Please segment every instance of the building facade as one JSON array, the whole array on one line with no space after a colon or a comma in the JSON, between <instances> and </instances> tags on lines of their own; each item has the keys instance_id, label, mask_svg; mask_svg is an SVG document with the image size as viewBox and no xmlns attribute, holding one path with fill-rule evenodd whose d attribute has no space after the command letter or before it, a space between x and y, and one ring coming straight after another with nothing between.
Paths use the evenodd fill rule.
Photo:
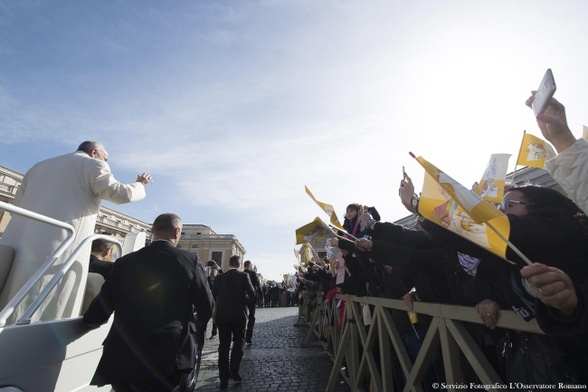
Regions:
<instances>
[{"instance_id":1,"label":"building facade","mask_svg":"<svg viewBox=\"0 0 588 392\"><path fill-rule=\"evenodd\" d=\"M179 242L178 247L185 249L198 254L201 260L205 263L210 260L213 260L225 271L229 269L229 259L234 255L241 256L242 261L245 254L245 249L234 235L228 234L217 234L211 227L201 224L184 224L181 238Z\"/></svg>"}]
</instances>

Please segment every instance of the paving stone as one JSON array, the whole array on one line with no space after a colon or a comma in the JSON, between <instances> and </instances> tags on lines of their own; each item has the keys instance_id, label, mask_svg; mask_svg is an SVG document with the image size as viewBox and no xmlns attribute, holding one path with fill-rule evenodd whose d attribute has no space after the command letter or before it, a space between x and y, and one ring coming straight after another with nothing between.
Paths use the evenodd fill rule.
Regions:
<instances>
[{"instance_id":1,"label":"paving stone","mask_svg":"<svg viewBox=\"0 0 588 392\"><path fill-rule=\"evenodd\" d=\"M331 359L321 346L315 347L300 347L308 332L308 326L295 326L298 316L298 307L293 307L256 308L256 323L253 335L253 345L245 346L240 373L243 378L243 383L235 384L230 381L227 391L268 392L281 392L286 391L307 392L325 391L333 364ZM220 381L218 377L218 335L215 339L209 340L212 322L208 326L199 375L196 387L196 391L219 391ZM350 388L339 378L335 392L349 392Z\"/></svg>"}]
</instances>

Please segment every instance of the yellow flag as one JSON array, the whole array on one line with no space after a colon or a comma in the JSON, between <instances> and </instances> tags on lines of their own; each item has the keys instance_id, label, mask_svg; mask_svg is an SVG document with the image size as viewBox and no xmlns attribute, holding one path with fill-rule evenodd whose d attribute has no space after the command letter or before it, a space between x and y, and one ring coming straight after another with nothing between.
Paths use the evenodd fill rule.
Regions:
<instances>
[{"instance_id":1,"label":"yellow flag","mask_svg":"<svg viewBox=\"0 0 588 392\"><path fill-rule=\"evenodd\" d=\"M543 140L535 136L525 132L521 144L517 161L517 165L534 167L544 169L545 167L545 161L555 156L555 152L550 144Z\"/></svg>"},{"instance_id":2,"label":"yellow flag","mask_svg":"<svg viewBox=\"0 0 588 392\"><path fill-rule=\"evenodd\" d=\"M296 244L302 244L306 242L321 241L326 241L326 239L332 237L337 234L326 224L317 216L313 221L297 229L296 230Z\"/></svg>"},{"instance_id":3,"label":"yellow flag","mask_svg":"<svg viewBox=\"0 0 588 392\"><path fill-rule=\"evenodd\" d=\"M454 180L449 176L421 157L414 157L425 168L426 173L419 205L419 213L427 219L481 246L499 256L505 258L507 243L510 232L510 226L507 216L500 211L496 207Z\"/></svg>"},{"instance_id":4,"label":"yellow flag","mask_svg":"<svg viewBox=\"0 0 588 392\"><path fill-rule=\"evenodd\" d=\"M338 219L335 211L332 205L318 201L307 187L305 185L305 190L306 192L316 204L324 210L330 218L330 223L334 226L343 231L345 231Z\"/></svg>"},{"instance_id":5,"label":"yellow flag","mask_svg":"<svg viewBox=\"0 0 588 392\"><path fill-rule=\"evenodd\" d=\"M313 249L311 244L307 242L306 242L301 246L300 251L300 265L305 265L308 261L313 261L314 257L314 254Z\"/></svg>"},{"instance_id":6,"label":"yellow flag","mask_svg":"<svg viewBox=\"0 0 588 392\"><path fill-rule=\"evenodd\" d=\"M307 259L307 261L311 261L322 266L326 265L325 264L325 260L318 254L310 243L306 243L302 246L305 248L305 256Z\"/></svg>"},{"instance_id":7,"label":"yellow flag","mask_svg":"<svg viewBox=\"0 0 588 392\"><path fill-rule=\"evenodd\" d=\"M490 160L482 178L474 190L475 193L479 195L485 200L496 203L501 203L504 193L505 183L508 164L508 161L511 155L509 154L492 154Z\"/></svg>"}]
</instances>

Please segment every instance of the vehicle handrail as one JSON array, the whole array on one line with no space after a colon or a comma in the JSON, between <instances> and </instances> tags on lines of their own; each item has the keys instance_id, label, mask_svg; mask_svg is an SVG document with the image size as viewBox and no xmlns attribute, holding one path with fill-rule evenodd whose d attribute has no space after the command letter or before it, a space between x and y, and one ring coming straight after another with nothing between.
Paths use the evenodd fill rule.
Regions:
<instances>
[{"instance_id":1,"label":"vehicle handrail","mask_svg":"<svg viewBox=\"0 0 588 392\"><path fill-rule=\"evenodd\" d=\"M31 277L8 303L0 313L0 327L4 326L8 317L12 314L17 306L44 275L47 270L54 264L63 253L73 242L75 234L75 230L73 226L55 219L22 208L5 202L0 201L0 210L4 210L14 214L20 215L31 219L59 227L67 231L67 236L57 249L49 256L41 266Z\"/></svg>"},{"instance_id":2,"label":"vehicle handrail","mask_svg":"<svg viewBox=\"0 0 588 392\"><path fill-rule=\"evenodd\" d=\"M118 248L118 254L122 256L122 244L110 235L98 234L94 234L84 239L71 254L65 262L60 266L58 270L47 284L42 290L34 301L23 314L16 324L22 325L23 324L30 324L33 315L49 294L59 282L59 281L73 265L77 257L88 244L97 239L104 239L115 244Z\"/></svg>"}]
</instances>

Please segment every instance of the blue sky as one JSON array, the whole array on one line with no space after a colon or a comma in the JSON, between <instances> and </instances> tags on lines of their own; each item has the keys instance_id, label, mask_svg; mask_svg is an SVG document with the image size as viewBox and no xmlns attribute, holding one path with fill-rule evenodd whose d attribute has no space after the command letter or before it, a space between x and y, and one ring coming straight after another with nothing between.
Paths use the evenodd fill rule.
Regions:
<instances>
[{"instance_id":1,"label":"blue sky","mask_svg":"<svg viewBox=\"0 0 588 392\"><path fill-rule=\"evenodd\" d=\"M207 224L219 233L236 235L261 273L273 279L294 269L295 229L324 214L303 191L306 184L319 200L334 205L341 218L348 203L357 202L376 206L385 221L394 221L407 215L396 196L403 165L420 188L424 173L408 152L421 155L467 186L480 179L491 153L517 154L523 130L540 136L530 110L523 106L530 90L537 88L546 68L552 68L558 88L555 96L566 105L570 127L579 138L586 117L588 82L586 50L588 37L588 3L581 1L328 1L31 1L0 1L0 164L23 173L37 161L72 151L85 139L98 139L106 145L115 177L129 183L140 172L150 171L155 178L144 201L121 206L106 205L150 223L159 212L177 212L185 222ZM508 170L514 170L514 156Z\"/></svg>"}]
</instances>

